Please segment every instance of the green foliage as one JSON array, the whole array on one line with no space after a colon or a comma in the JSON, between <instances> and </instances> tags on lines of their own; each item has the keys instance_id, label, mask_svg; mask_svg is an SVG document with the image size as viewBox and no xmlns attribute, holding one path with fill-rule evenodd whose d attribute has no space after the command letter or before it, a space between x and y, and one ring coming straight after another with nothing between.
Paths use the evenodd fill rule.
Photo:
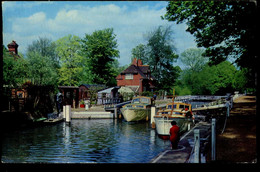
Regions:
<instances>
[{"instance_id":1,"label":"green foliage","mask_svg":"<svg viewBox=\"0 0 260 172\"><path fill-rule=\"evenodd\" d=\"M232 93L235 91L244 91L245 87L246 79L243 71L237 70L229 61L225 61L217 65L211 66L207 64L204 65L202 70L198 72L190 69L187 69L182 72L180 79L177 83L175 89L176 87L176 94L183 95L187 94L198 95L202 94L207 95L213 95L215 94L224 95L227 93Z\"/></svg>"},{"instance_id":2,"label":"green foliage","mask_svg":"<svg viewBox=\"0 0 260 172\"><path fill-rule=\"evenodd\" d=\"M57 55L55 50L56 46L54 42L47 38L43 38L39 37L39 39L34 41L28 46L27 51L28 75L28 79L35 85L39 85L43 86L50 85L57 87L58 77L58 73L59 63Z\"/></svg>"},{"instance_id":3,"label":"green foliage","mask_svg":"<svg viewBox=\"0 0 260 172\"><path fill-rule=\"evenodd\" d=\"M34 85L43 85L41 86L48 85L56 85L58 78L57 72L52 62L49 58L45 57L44 57L37 52L29 52L27 55L28 69L27 74L28 72L28 77Z\"/></svg>"},{"instance_id":4,"label":"green foliage","mask_svg":"<svg viewBox=\"0 0 260 172\"><path fill-rule=\"evenodd\" d=\"M187 95L191 95L192 93L190 89L186 86L184 87L182 87L178 85L176 86L175 87L175 94L178 96Z\"/></svg>"},{"instance_id":5,"label":"green foliage","mask_svg":"<svg viewBox=\"0 0 260 172\"><path fill-rule=\"evenodd\" d=\"M56 46L57 44L56 50L57 54L59 57L61 63L61 67L59 70L59 85L76 86L78 86L81 79L82 74L83 70L83 58L81 54L80 53L81 46L80 42L80 38L76 36L68 35L56 41Z\"/></svg>"},{"instance_id":6,"label":"green foliage","mask_svg":"<svg viewBox=\"0 0 260 172\"><path fill-rule=\"evenodd\" d=\"M143 91L141 95L143 96L152 97L153 96L153 92L148 91L144 91L144 93Z\"/></svg>"},{"instance_id":7,"label":"green foliage","mask_svg":"<svg viewBox=\"0 0 260 172\"><path fill-rule=\"evenodd\" d=\"M194 48L190 48L181 53L180 58L181 62L187 67L193 71L200 71L204 65L205 65L208 60L204 57L202 55L204 51L202 49Z\"/></svg>"},{"instance_id":8,"label":"green foliage","mask_svg":"<svg viewBox=\"0 0 260 172\"><path fill-rule=\"evenodd\" d=\"M131 52L132 52L132 55L131 60L132 62L134 58L141 59L143 64L147 64L147 49L146 45L142 44L137 45L135 48L133 48Z\"/></svg>"},{"instance_id":9,"label":"green foliage","mask_svg":"<svg viewBox=\"0 0 260 172\"><path fill-rule=\"evenodd\" d=\"M256 2L238 1L170 1L166 9L167 11L163 18L168 20L177 22L177 24L185 22L189 28L185 29L196 37L197 46L206 48L205 55L206 56L210 57L210 64L218 64L224 61L228 58L233 58L238 66L248 69L248 85L253 85L255 78L255 73L257 69L257 63L258 65L256 47L256 26L255 17L257 13L257 9Z\"/></svg>"},{"instance_id":10,"label":"green foliage","mask_svg":"<svg viewBox=\"0 0 260 172\"><path fill-rule=\"evenodd\" d=\"M154 76L158 83L157 89L169 90L172 88L180 70L179 66L175 67L173 66L173 62L177 61L178 55L174 53L175 49L175 48L173 44L172 31L170 26L159 26L157 29L147 34L147 38L148 42L146 46L147 48L147 54L145 57L145 61L147 61L147 64L150 65L152 75Z\"/></svg>"},{"instance_id":11,"label":"green foliage","mask_svg":"<svg viewBox=\"0 0 260 172\"><path fill-rule=\"evenodd\" d=\"M55 50L56 49L56 45L55 42L52 42L51 39L49 39L45 37L44 38L40 37L39 38L39 39L34 41L28 46L27 50L28 54L30 52L35 52L39 53L42 57L45 57L50 58L50 59L55 66L58 67L59 61L58 57Z\"/></svg>"},{"instance_id":12,"label":"green foliage","mask_svg":"<svg viewBox=\"0 0 260 172\"><path fill-rule=\"evenodd\" d=\"M27 62L23 57L21 54L20 57L13 55L12 56L4 46L3 48L3 85L7 85L11 87L15 87L20 86L26 81L27 77L27 71L28 67Z\"/></svg>"},{"instance_id":13,"label":"green foliage","mask_svg":"<svg viewBox=\"0 0 260 172\"><path fill-rule=\"evenodd\" d=\"M117 43L116 36L113 32L113 28L107 28L109 29L100 30L96 31L91 34L87 34L86 33L85 38L82 39L83 54L89 67L90 72L92 76L92 78L90 78L92 83L99 84L103 84L109 86L115 85L116 84L116 80L110 78L114 78L116 77L116 73L113 69L112 67L115 60L115 58L119 57L119 50L117 50Z\"/></svg>"}]
</instances>

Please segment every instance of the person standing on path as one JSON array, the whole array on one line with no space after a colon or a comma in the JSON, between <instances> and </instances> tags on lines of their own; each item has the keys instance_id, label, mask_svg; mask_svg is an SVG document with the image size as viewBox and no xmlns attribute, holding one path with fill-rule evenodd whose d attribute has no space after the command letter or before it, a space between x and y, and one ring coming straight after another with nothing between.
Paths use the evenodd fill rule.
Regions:
<instances>
[{"instance_id":1,"label":"person standing on path","mask_svg":"<svg viewBox=\"0 0 260 172\"><path fill-rule=\"evenodd\" d=\"M176 121L172 121L171 123L172 127L170 129L170 139L172 147L172 149L177 149L179 140L180 140L180 135L179 131L180 131L179 127L177 125Z\"/></svg>"}]
</instances>

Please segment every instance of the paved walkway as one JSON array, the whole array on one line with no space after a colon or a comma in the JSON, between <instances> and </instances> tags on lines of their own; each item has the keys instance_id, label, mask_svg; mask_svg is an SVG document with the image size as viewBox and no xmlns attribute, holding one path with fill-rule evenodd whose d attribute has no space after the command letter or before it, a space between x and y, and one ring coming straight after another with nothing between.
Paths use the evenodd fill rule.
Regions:
<instances>
[{"instance_id":1,"label":"paved walkway","mask_svg":"<svg viewBox=\"0 0 260 172\"><path fill-rule=\"evenodd\" d=\"M190 155L191 155L194 143L194 131L195 129L199 129L200 131L201 145L201 152L204 152L205 147L205 143L208 141L209 137L208 137L210 134L211 124L204 122L200 122L196 124L194 128L193 128L182 136L178 145L178 149L176 150L171 150L171 147L162 152L150 161L152 163L192 163L194 159L190 159Z\"/></svg>"}]
</instances>

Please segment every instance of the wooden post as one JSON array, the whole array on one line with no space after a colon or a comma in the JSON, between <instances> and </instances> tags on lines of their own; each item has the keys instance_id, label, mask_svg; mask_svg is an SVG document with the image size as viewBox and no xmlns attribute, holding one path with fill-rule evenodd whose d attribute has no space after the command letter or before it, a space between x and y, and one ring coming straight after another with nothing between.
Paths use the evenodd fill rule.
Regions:
<instances>
[{"instance_id":1,"label":"wooden post","mask_svg":"<svg viewBox=\"0 0 260 172\"><path fill-rule=\"evenodd\" d=\"M63 109L63 119L67 118L65 117L66 115L66 106L64 104Z\"/></svg>"},{"instance_id":2,"label":"wooden post","mask_svg":"<svg viewBox=\"0 0 260 172\"><path fill-rule=\"evenodd\" d=\"M119 118L117 116L117 107L114 107L114 118L117 118L115 119Z\"/></svg>"},{"instance_id":3,"label":"wooden post","mask_svg":"<svg viewBox=\"0 0 260 172\"><path fill-rule=\"evenodd\" d=\"M216 159L216 120L214 117L212 120L211 131L211 135L212 133L211 138L211 160L215 161Z\"/></svg>"},{"instance_id":4,"label":"wooden post","mask_svg":"<svg viewBox=\"0 0 260 172\"><path fill-rule=\"evenodd\" d=\"M66 114L65 112L66 119L66 123L70 123L71 121L71 105L66 105L66 112L65 110Z\"/></svg>"},{"instance_id":5,"label":"wooden post","mask_svg":"<svg viewBox=\"0 0 260 172\"><path fill-rule=\"evenodd\" d=\"M153 106L151 108L151 117L150 121L151 119L151 124L152 128L153 128L157 127L155 126L155 122L154 117L156 112L156 108L157 107Z\"/></svg>"},{"instance_id":6,"label":"wooden post","mask_svg":"<svg viewBox=\"0 0 260 172\"><path fill-rule=\"evenodd\" d=\"M195 129L194 132L194 163L200 163L200 134L199 129Z\"/></svg>"}]
</instances>

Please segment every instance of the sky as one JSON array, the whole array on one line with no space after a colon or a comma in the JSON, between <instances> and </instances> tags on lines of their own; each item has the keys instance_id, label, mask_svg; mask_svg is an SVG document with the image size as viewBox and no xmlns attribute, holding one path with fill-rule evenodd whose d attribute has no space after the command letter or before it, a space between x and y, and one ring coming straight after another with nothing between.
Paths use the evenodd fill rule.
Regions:
<instances>
[{"instance_id":1,"label":"sky","mask_svg":"<svg viewBox=\"0 0 260 172\"><path fill-rule=\"evenodd\" d=\"M40 37L46 37L54 41L70 34L78 36L82 38L87 34L91 34L95 31L107 28L113 28L116 35L120 57L118 60L121 65L127 65L131 63L131 50L139 44L146 44L145 34L157 28L161 25L170 25L173 31L173 40L178 54L189 48L195 48L196 44L192 35L185 31L187 27L186 24L178 24L160 19L166 12L166 7L169 2L163 1L6 1L2 3L3 29L3 43L6 47L13 40L15 40L19 46L17 51L25 55L27 47ZM176 65L183 67L179 59Z\"/></svg>"}]
</instances>

